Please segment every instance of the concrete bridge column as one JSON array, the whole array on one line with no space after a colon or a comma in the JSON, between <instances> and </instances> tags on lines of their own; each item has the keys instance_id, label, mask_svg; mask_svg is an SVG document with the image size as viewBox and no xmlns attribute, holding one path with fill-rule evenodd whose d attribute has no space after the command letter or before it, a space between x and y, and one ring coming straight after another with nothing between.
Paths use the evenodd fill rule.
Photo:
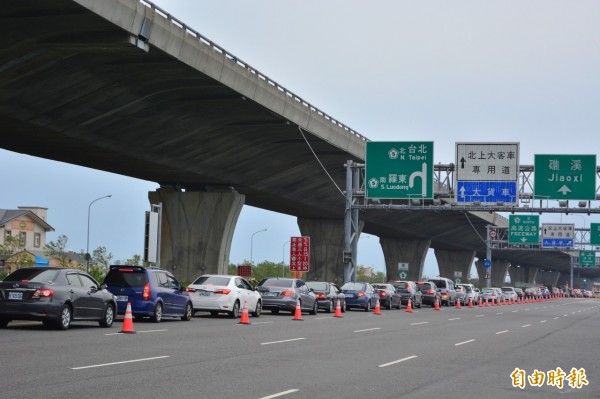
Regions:
<instances>
[{"instance_id":1,"label":"concrete bridge column","mask_svg":"<svg viewBox=\"0 0 600 399\"><path fill-rule=\"evenodd\" d=\"M190 281L202 274L212 273L217 274L227 274L231 244L235 226L244 203L245 196L234 191L220 192L203 192L189 191L183 192L173 189L161 188L154 192L149 192L149 199L151 204L162 204L161 244L160 255L160 266L173 272L180 281Z\"/></svg>"},{"instance_id":2,"label":"concrete bridge column","mask_svg":"<svg viewBox=\"0 0 600 399\"><path fill-rule=\"evenodd\" d=\"M310 261L310 269L305 278L306 280L327 281L335 282L341 285L344 279L343 261L344 239L344 219L316 219L298 218L297 222L302 236L308 236L311 238Z\"/></svg>"},{"instance_id":3,"label":"concrete bridge column","mask_svg":"<svg viewBox=\"0 0 600 399\"><path fill-rule=\"evenodd\" d=\"M509 261L501 259L492 259L492 264L491 283L493 287L501 287L505 285L504 281L508 270L510 265Z\"/></svg>"},{"instance_id":4,"label":"concrete bridge column","mask_svg":"<svg viewBox=\"0 0 600 399\"><path fill-rule=\"evenodd\" d=\"M510 276L511 284L513 286L520 283L524 283L526 282L525 275L525 267L515 266L511 266L508 271Z\"/></svg>"},{"instance_id":5,"label":"concrete bridge column","mask_svg":"<svg viewBox=\"0 0 600 399\"><path fill-rule=\"evenodd\" d=\"M400 279L398 268L398 263L408 263L409 267L406 280L419 280L422 274L424 262L432 240L417 240L389 238L380 238L380 242L383 252L386 265L386 272L388 280Z\"/></svg>"},{"instance_id":6,"label":"concrete bridge column","mask_svg":"<svg viewBox=\"0 0 600 399\"><path fill-rule=\"evenodd\" d=\"M542 285L549 286L557 286L558 280L560 277L560 273L558 272L549 272L547 271L543 272L539 272L537 277L536 282Z\"/></svg>"},{"instance_id":7,"label":"concrete bridge column","mask_svg":"<svg viewBox=\"0 0 600 399\"><path fill-rule=\"evenodd\" d=\"M525 271L524 276L525 274L525 280L523 280L527 283L532 284L536 283L536 281L538 274L539 269L536 267L525 267Z\"/></svg>"},{"instance_id":8,"label":"concrete bridge column","mask_svg":"<svg viewBox=\"0 0 600 399\"><path fill-rule=\"evenodd\" d=\"M439 268L440 276L448 278L454 281L454 272L462 272L461 282L466 283L469 278L469 274L475 255L475 251L467 251L438 249L436 249L434 251Z\"/></svg>"},{"instance_id":9,"label":"concrete bridge column","mask_svg":"<svg viewBox=\"0 0 600 399\"><path fill-rule=\"evenodd\" d=\"M485 287L486 283L485 274L488 269L487 269L483 266L484 258L479 258L475 261L475 265L477 272L479 280L479 284L483 287Z\"/></svg>"}]
</instances>

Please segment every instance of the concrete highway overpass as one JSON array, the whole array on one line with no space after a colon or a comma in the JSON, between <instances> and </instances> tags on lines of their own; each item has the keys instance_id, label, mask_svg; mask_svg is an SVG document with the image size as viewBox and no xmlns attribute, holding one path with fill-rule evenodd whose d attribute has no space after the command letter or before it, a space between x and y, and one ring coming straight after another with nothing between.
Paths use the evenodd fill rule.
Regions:
<instances>
[{"instance_id":1,"label":"concrete highway overpass","mask_svg":"<svg viewBox=\"0 0 600 399\"><path fill-rule=\"evenodd\" d=\"M0 146L4 149L157 182L162 188L149 196L152 203L163 203L164 223L161 266L172 269L186 281L203 272L223 272L228 262L230 242L242 204L296 216L303 235L310 235L313 243L310 278L340 280L342 263L344 198L346 160L363 162L367 138L336 120L160 9L137 0L25 0L4 3L0 11L0 69L0 122L4 130ZM412 267L408 277L417 278L429 247L434 248L443 276L459 269L466 276L475 256L485 257L485 225L494 224L506 227L506 220L497 214L461 211L376 211L362 213L363 231L380 237L390 278L397 278L396 262L403 261L420 267ZM497 276L512 261L533 269L542 263L546 269L564 269L564 257L555 252L529 255L507 253Z\"/></svg>"}]
</instances>

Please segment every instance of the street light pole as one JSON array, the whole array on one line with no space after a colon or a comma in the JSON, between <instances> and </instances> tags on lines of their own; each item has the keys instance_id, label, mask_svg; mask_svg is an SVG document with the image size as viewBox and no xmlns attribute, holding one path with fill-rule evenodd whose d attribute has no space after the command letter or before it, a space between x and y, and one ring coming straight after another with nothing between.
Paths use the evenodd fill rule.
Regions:
<instances>
[{"instance_id":1,"label":"street light pole","mask_svg":"<svg viewBox=\"0 0 600 399\"><path fill-rule=\"evenodd\" d=\"M93 203L102 199L112 197L112 195L105 195L107 196L100 197L94 200L89 204L88 209L87 231L87 237L86 252L85 256L86 262L86 270L89 274L90 268L90 262L91 256L89 252L89 246L90 224L90 216L91 206Z\"/></svg>"},{"instance_id":2,"label":"street light pole","mask_svg":"<svg viewBox=\"0 0 600 399\"><path fill-rule=\"evenodd\" d=\"M255 232L251 235L251 248L250 261L253 266L253 239L255 235L262 232L267 231L266 227L265 229L260 230Z\"/></svg>"}]
</instances>

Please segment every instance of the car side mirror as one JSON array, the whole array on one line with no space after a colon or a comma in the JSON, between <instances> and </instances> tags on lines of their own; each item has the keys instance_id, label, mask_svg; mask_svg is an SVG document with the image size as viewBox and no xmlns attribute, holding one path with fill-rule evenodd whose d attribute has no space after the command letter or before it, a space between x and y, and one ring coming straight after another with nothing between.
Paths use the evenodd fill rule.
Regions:
<instances>
[{"instance_id":1,"label":"car side mirror","mask_svg":"<svg viewBox=\"0 0 600 399\"><path fill-rule=\"evenodd\" d=\"M107 284L101 284L100 289L102 290L106 290L107 288Z\"/></svg>"}]
</instances>

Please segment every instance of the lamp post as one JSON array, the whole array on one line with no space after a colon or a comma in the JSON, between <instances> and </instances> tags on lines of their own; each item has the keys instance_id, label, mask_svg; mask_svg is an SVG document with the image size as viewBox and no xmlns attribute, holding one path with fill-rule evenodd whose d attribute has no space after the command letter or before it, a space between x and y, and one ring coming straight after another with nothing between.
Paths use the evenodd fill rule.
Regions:
<instances>
[{"instance_id":1,"label":"lamp post","mask_svg":"<svg viewBox=\"0 0 600 399\"><path fill-rule=\"evenodd\" d=\"M250 259L252 266L253 264L253 239L255 235L262 232L267 231L266 227L265 229L260 230L255 232L251 235L251 250Z\"/></svg>"},{"instance_id":2,"label":"lamp post","mask_svg":"<svg viewBox=\"0 0 600 399\"><path fill-rule=\"evenodd\" d=\"M285 277L285 271L284 273L285 263L285 248L286 244L290 244L290 241L286 241L283 243L282 250L282 277Z\"/></svg>"},{"instance_id":3,"label":"lamp post","mask_svg":"<svg viewBox=\"0 0 600 399\"><path fill-rule=\"evenodd\" d=\"M90 224L90 216L91 206L93 203L102 199L112 197L112 195L105 195L107 196L100 197L94 200L89 204L88 209L87 231L87 237L86 252L85 256L86 262L86 270L89 274L90 266L90 262L91 256L89 252L89 246Z\"/></svg>"}]
</instances>

